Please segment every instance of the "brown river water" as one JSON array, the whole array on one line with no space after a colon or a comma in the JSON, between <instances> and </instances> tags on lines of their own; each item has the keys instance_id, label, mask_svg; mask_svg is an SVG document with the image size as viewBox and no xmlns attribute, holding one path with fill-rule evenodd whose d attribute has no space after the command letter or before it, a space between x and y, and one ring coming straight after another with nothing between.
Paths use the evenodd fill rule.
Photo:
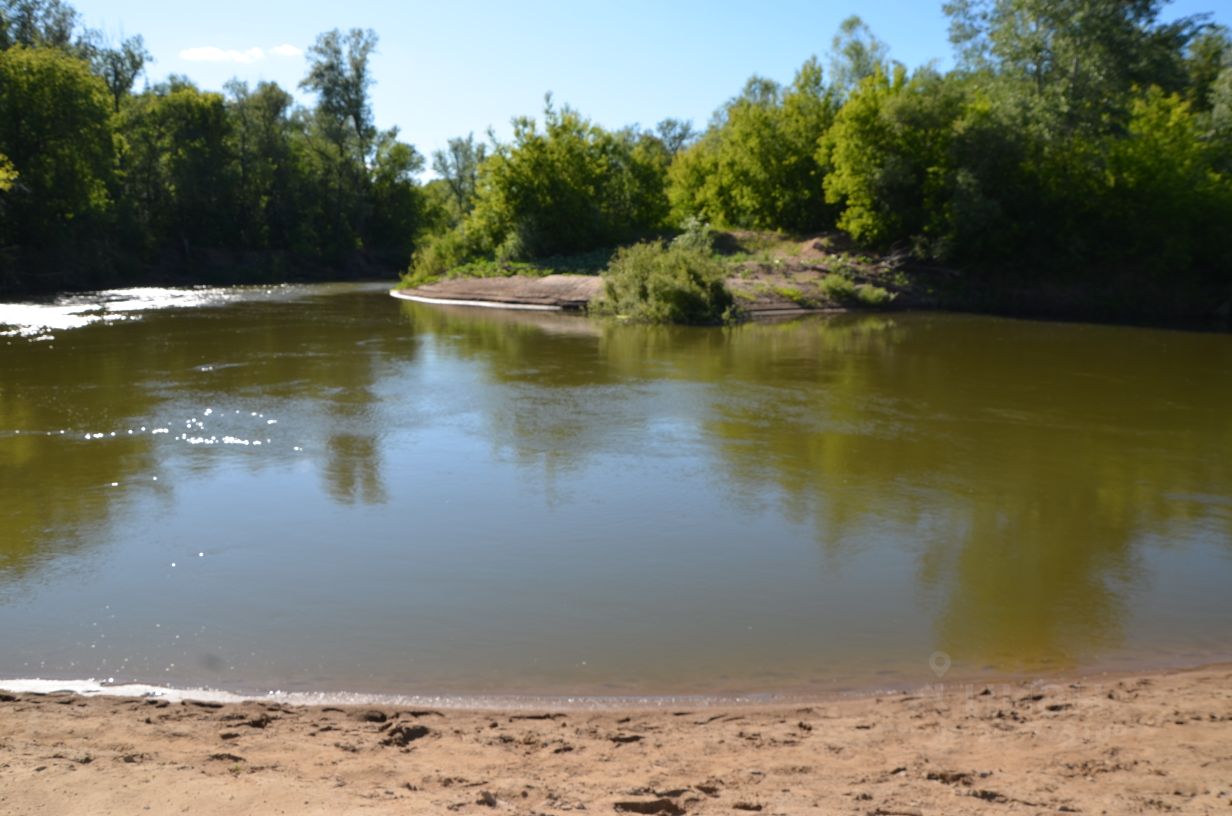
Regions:
<instances>
[{"instance_id":1,"label":"brown river water","mask_svg":"<svg viewBox=\"0 0 1232 816\"><path fill-rule=\"evenodd\" d=\"M1188 665L1232 658L1232 336L930 313L847 315L716 329L624 326L567 315L444 308L393 300L381 285L329 285L265 288L124 290L0 307L0 678L85 679L227 689L485 695L731 695L899 687L952 680Z\"/></svg>"}]
</instances>

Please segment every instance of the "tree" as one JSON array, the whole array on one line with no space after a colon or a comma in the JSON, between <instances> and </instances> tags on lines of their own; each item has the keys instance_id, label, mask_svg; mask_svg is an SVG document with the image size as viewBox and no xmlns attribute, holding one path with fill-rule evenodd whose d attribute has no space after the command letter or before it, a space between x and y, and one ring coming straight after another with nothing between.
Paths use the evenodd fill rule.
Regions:
<instances>
[{"instance_id":1,"label":"tree","mask_svg":"<svg viewBox=\"0 0 1232 816\"><path fill-rule=\"evenodd\" d=\"M373 215L368 230L367 247L386 256L396 264L404 265L411 254L424 219L425 202L415 176L425 167L424 157L412 146L397 140L398 130L395 128L379 133L373 171L372 197Z\"/></svg>"},{"instance_id":2,"label":"tree","mask_svg":"<svg viewBox=\"0 0 1232 816\"><path fill-rule=\"evenodd\" d=\"M327 208L319 233L320 239L336 253L362 248L362 238L370 211L370 168L377 136L368 93L372 80L367 64L378 40L371 30L352 29L345 35L336 29L320 35L308 52L310 62L309 73L299 86L315 93L318 99L307 143L311 153L309 167L320 178L322 191L328 191L324 203Z\"/></svg>"},{"instance_id":3,"label":"tree","mask_svg":"<svg viewBox=\"0 0 1232 816\"><path fill-rule=\"evenodd\" d=\"M661 121L656 125L655 133L662 143L670 156L674 157L681 151L693 143L699 135L694 129L691 121L680 120L673 118L668 118Z\"/></svg>"},{"instance_id":4,"label":"tree","mask_svg":"<svg viewBox=\"0 0 1232 816\"><path fill-rule=\"evenodd\" d=\"M735 226L769 229L813 230L832 224L832 216L822 197L823 168L817 161L816 146L833 119L836 106L832 95L824 86L821 68L814 58L800 68L791 86L785 89L762 77L752 77L743 92L720 110L701 139L677 155L670 168L672 212L679 223L692 216Z\"/></svg>"},{"instance_id":5,"label":"tree","mask_svg":"<svg viewBox=\"0 0 1232 816\"><path fill-rule=\"evenodd\" d=\"M137 77L152 58L145 48L143 38L139 35L124 40L113 46L104 42L93 43L90 49L91 62L96 73L104 79L113 99L113 110L118 113L121 101L131 90Z\"/></svg>"},{"instance_id":6,"label":"tree","mask_svg":"<svg viewBox=\"0 0 1232 816\"><path fill-rule=\"evenodd\" d=\"M109 120L111 111L106 88L84 62L59 50L18 45L0 53L0 152L8 157L21 182L10 191L10 208L5 223L7 233L0 240L42 247L62 242L76 232L78 226L103 213L109 205L108 184L112 173L113 147Z\"/></svg>"},{"instance_id":7,"label":"tree","mask_svg":"<svg viewBox=\"0 0 1232 816\"><path fill-rule=\"evenodd\" d=\"M445 151L438 150L433 153L433 169L447 185L451 193L459 219L471 210L476 190L479 168L487 156L487 146L481 143L476 144L472 133L463 138L453 138L448 140L448 145Z\"/></svg>"},{"instance_id":8,"label":"tree","mask_svg":"<svg viewBox=\"0 0 1232 816\"><path fill-rule=\"evenodd\" d=\"M884 73L888 70L887 62L888 46L877 38L859 16L852 15L844 20L832 40L830 55L831 84L838 95L845 97L865 79L880 70Z\"/></svg>"},{"instance_id":9,"label":"tree","mask_svg":"<svg viewBox=\"0 0 1232 816\"><path fill-rule=\"evenodd\" d=\"M613 132L601 128L568 107L556 111L548 95L542 131L531 117L515 118L512 144L498 144L482 168L474 210L465 226L478 241L506 258L520 259L585 252L635 239L660 227L668 209L664 190L665 154L659 141L631 129Z\"/></svg>"},{"instance_id":10,"label":"tree","mask_svg":"<svg viewBox=\"0 0 1232 816\"><path fill-rule=\"evenodd\" d=\"M295 133L291 118L294 105L292 96L274 82L259 82L253 90L244 82L233 80L227 84L228 151L236 165L236 203L239 226L245 247L289 249L294 246L302 221L296 211L300 202L300 183L303 173L292 146Z\"/></svg>"},{"instance_id":11,"label":"tree","mask_svg":"<svg viewBox=\"0 0 1232 816\"><path fill-rule=\"evenodd\" d=\"M377 35L371 30L352 29L345 35L335 29L320 35L308 50L309 72L299 86L316 94L318 98L317 114L324 122L327 135L345 150L346 142L352 142L356 161L361 165L367 165L376 134L368 92L373 82L367 63L378 42Z\"/></svg>"},{"instance_id":12,"label":"tree","mask_svg":"<svg viewBox=\"0 0 1232 816\"><path fill-rule=\"evenodd\" d=\"M1209 111L1213 105L1212 92L1221 72L1228 67L1232 67L1232 33L1225 26L1213 25L1200 32L1188 45L1185 60L1188 77L1186 97L1195 111Z\"/></svg>"},{"instance_id":13,"label":"tree","mask_svg":"<svg viewBox=\"0 0 1232 816\"><path fill-rule=\"evenodd\" d=\"M230 140L230 126L223 97L217 93L201 91L189 82L175 78L140 96L123 113L121 128L128 149L124 157L126 191L132 213L141 226L141 231L157 245L171 242L186 254L195 246L216 247L237 244L234 207L236 194Z\"/></svg>"},{"instance_id":14,"label":"tree","mask_svg":"<svg viewBox=\"0 0 1232 816\"><path fill-rule=\"evenodd\" d=\"M80 16L72 7L58 0L0 0L0 51L17 45L69 49L73 43L73 34Z\"/></svg>"},{"instance_id":15,"label":"tree","mask_svg":"<svg viewBox=\"0 0 1232 816\"><path fill-rule=\"evenodd\" d=\"M1169 91L1181 89L1187 79L1182 55L1187 43L1202 29L1201 18L1189 17L1165 24L1157 22L1163 0L952 0L943 6L951 20L950 35L968 71L990 72L1001 79L1020 83L1033 97L1037 116L1049 116L1053 126L1066 134L1080 128L1099 129L1122 125L1128 115L1128 93L1134 86L1158 85Z\"/></svg>"}]
</instances>

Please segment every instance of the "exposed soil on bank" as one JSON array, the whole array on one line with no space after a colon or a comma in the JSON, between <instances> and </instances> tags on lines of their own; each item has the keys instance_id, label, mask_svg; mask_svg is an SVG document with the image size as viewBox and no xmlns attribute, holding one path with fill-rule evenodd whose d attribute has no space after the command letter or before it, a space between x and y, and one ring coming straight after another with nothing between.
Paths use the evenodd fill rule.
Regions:
<instances>
[{"instance_id":1,"label":"exposed soil on bank","mask_svg":"<svg viewBox=\"0 0 1232 816\"><path fill-rule=\"evenodd\" d=\"M650 710L481 711L200 703L51 694L0 694L0 812L7 814L262 814L424 813L861 814L1230 813L1232 806L1232 665L1191 671L1050 685L948 686L929 691L791 705Z\"/></svg>"},{"instance_id":2,"label":"exposed soil on bank","mask_svg":"<svg viewBox=\"0 0 1232 816\"><path fill-rule=\"evenodd\" d=\"M727 283L743 313L753 317L846 311L868 305L836 297L822 285L827 275L841 276L855 286L866 284L885 289L891 298L883 307L928 306L931 300L900 273L903 258L854 254L849 240L837 233L799 239L754 232L719 232L715 248L731 268ZM508 277L458 277L395 292L396 296L454 304L526 306L580 311L604 291L599 275L551 274L542 276L512 275Z\"/></svg>"}]
</instances>

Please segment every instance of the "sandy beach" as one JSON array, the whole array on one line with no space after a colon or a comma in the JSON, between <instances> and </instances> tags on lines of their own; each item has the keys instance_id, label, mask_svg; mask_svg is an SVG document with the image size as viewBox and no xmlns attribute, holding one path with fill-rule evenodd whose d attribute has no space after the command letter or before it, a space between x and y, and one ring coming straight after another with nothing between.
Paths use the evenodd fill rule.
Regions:
<instances>
[{"instance_id":1,"label":"sandy beach","mask_svg":"<svg viewBox=\"0 0 1232 816\"><path fill-rule=\"evenodd\" d=\"M211 703L56 694L0 694L0 812L7 814L114 814L577 813L704 814L742 812L772 814L822 813L895 815L1001 813L1232 813L1232 664L1194 670L1048 684L954 685L865 697L762 706L703 706L677 709L435 710L364 706L293 706L275 702Z\"/></svg>"}]
</instances>

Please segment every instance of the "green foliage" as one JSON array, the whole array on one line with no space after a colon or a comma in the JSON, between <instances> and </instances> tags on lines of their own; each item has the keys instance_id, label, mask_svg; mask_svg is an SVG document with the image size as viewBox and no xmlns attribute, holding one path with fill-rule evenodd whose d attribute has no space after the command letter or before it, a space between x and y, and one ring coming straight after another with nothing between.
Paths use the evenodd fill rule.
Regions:
<instances>
[{"instance_id":1,"label":"green foliage","mask_svg":"<svg viewBox=\"0 0 1232 816\"><path fill-rule=\"evenodd\" d=\"M320 35L308 50L309 72L299 86L316 94L319 102L315 112L325 135L344 154L353 152L361 164L368 158L376 137L368 91L373 81L367 64L376 47L378 38L372 30L352 29L344 35L338 28Z\"/></svg>"},{"instance_id":2,"label":"green foliage","mask_svg":"<svg viewBox=\"0 0 1232 816\"><path fill-rule=\"evenodd\" d=\"M1227 226L1232 223L1232 184L1213 169L1211 144L1201 138L1197 119L1179 95L1166 95L1157 88L1134 100L1126 138L1109 138L1104 148L1107 164L1100 204L1103 225L1120 254L1161 277L1175 270L1211 265L1227 259Z\"/></svg>"},{"instance_id":3,"label":"green foliage","mask_svg":"<svg viewBox=\"0 0 1232 816\"><path fill-rule=\"evenodd\" d=\"M479 168L487 157L486 145L475 143L473 133L464 138L454 138L449 140L447 150L433 152L433 168L450 192L455 215L455 223L472 210L477 187Z\"/></svg>"},{"instance_id":4,"label":"green foliage","mask_svg":"<svg viewBox=\"0 0 1232 816\"><path fill-rule=\"evenodd\" d=\"M604 274L605 291L602 299L592 306L597 312L617 315L634 321L656 323L714 324L732 319L735 314L735 301L725 284L725 266L708 252L681 246L665 246L657 241L633 245L619 251Z\"/></svg>"},{"instance_id":5,"label":"green foliage","mask_svg":"<svg viewBox=\"0 0 1232 816\"><path fill-rule=\"evenodd\" d=\"M818 154L832 168L824 181L827 202L844 205L837 224L859 241L872 245L885 245L913 237L932 238L941 230L937 220L945 214L942 197L949 183L948 164L955 123L964 105L960 88L930 70L920 70L909 80L900 66L890 78L879 71L864 81L841 109Z\"/></svg>"},{"instance_id":6,"label":"green foliage","mask_svg":"<svg viewBox=\"0 0 1232 816\"><path fill-rule=\"evenodd\" d=\"M10 189L18 176L16 171L6 156L0 153L0 192L4 192Z\"/></svg>"},{"instance_id":7,"label":"green foliage","mask_svg":"<svg viewBox=\"0 0 1232 816\"><path fill-rule=\"evenodd\" d=\"M115 46L105 43L91 43L89 47L90 59L96 74L103 78L113 99L114 111L119 113L121 101L129 94L137 77L152 58L145 48L143 39L140 35L123 40Z\"/></svg>"},{"instance_id":8,"label":"green foliage","mask_svg":"<svg viewBox=\"0 0 1232 816\"><path fill-rule=\"evenodd\" d=\"M532 118L516 118L512 144L499 144L481 168L473 211L464 225L468 247L479 247L505 261L581 252L625 242L659 230L666 214L667 203L664 191L664 172L669 157L658 138L632 130L608 131L592 123L568 107L557 111L548 100L542 131Z\"/></svg>"},{"instance_id":9,"label":"green foliage","mask_svg":"<svg viewBox=\"0 0 1232 816\"><path fill-rule=\"evenodd\" d=\"M682 231L672 240L671 245L676 247L710 253L714 249L715 237L709 223L703 221L696 216L690 216L682 225Z\"/></svg>"},{"instance_id":10,"label":"green foliage","mask_svg":"<svg viewBox=\"0 0 1232 816\"><path fill-rule=\"evenodd\" d=\"M78 32L76 12L58 0L0 0L0 156L0 184L4 189L0 244L4 288L113 285L153 276L215 275L226 280L242 265L225 260L253 252L272 253L267 262L243 260L242 268L295 271L341 263L362 270L366 261L402 266L426 227L446 221L416 181L424 159L393 130L381 132L374 127L368 92L372 82L367 63L376 41L372 32L326 33L310 51L309 75L303 84L321 100L314 109L299 108L289 93L272 83L227 83L226 96L202 91L185 78L174 76L135 96L132 85L150 59L139 36L111 45L95 31Z\"/></svg>"},{"instance_id":11,"label":"green foliage","mask_svg":"<svg viewBox=\"0 0 1232 816\"><path fill-rule=\"evenodd\" d=\"M852 15L844 20L832 41L830 56L830 68L832 87L844 97L857 87L866 79L879 72L886 73L888 69L887 58L889 48L876 37L860 17Z\"/></svg>"},{"instance_id":12,"label":"green foliage","mask_svg":"<svg viewBox=\"0 0 1232 816\"><path fill-rule=\"evenodd\" d=\"M18 45L29 47L69 49L73 46L73 34L78 22L78 13L70 6L60 0L0 0L0 51Z\"/></svg>"},{"instance_id":13,"label":"green foliage","mask_svg":"<svg viewBox=\"0 0 1232 816\"><path fill-rule=\"evenodd\" d=\"M861 306L871 308L883 307L894 301L895 295L883 288L869 283L856 284L847 276L840 274L829 274L822 278L819 284L820 291L830 302L848 306Z\"/></svg>"},{"instance_id":14,"label":"green foliage","mask_svg":"<svg viewBox=\"0 0 1232 816\"><path fill-rule=\"evenodd\" d=\"M1049 127L1068 132L1078 129L1100 130L1127 114L1126 95L1133 87L1155 84L1172 91L1180 88L1187 79L1182 50L1201 28L1197 18L1185 18L1166 24L1157 22L1162 0L953 0L943 6L951 18L951 39L960 50L967 69L994 73L1001 81L1021 86L1021 93L1031 96L1035 117Z\"/></svg>"},{"instance_id":15,"label":"green foliage","mask_svg":"<svg viewBox=\"0 0 1232 816\"><path fill-rule=\"evenodd\" d=\"M865 282L855 287L855 301L866 307L881 307L887 305L894 300L895 295L883 288Z\"/></svg>"},{"instance_id":16,"label":"green foliage","mask_svg":"<svg viewBox=\"0 0 1232 816\"><path fill-rule=\"evenodd\" d=\"M112 177L113 143L109 123L112 106L105 86L85 62L57 49L18 46L0 52L0 152L7 156L21 182L9 191L1 242L51 246L74 235L84 223L105 213L109 202L108 186Z\"/></svg>"},{"instance_id":17,"label":"green foliage","mask_svg":"<svg viewBox=\"0 0 1232 816\"><path fill-rule=\"evenodd\" d=\"M183 245L219 246L234 240L234 189L227 144L231 134L222 95L200 91L193 85L176 83L158 87L126 106L120 125L125 147L122 159L125 168L124 189L129 215L146 235L174 240Z\"/></svg>"},{"instance_id":18,"label":"green foliage","mask_svg":"<svg viewBox=\"0 0 1232 816\"><path fill-rule=\"evenodd\" d=\"M855 300L856 287L852 280L846 276L839 274L830 274L823 277L819 283L819 289L826 298L836 303L846 303Z\"/></svg>"},{"instance_id":19,"label":"green foliage","mask_svg":"<svg viewBox=\"0 0 1232 816\"><path fill-rule=\"evenodd\" d=\"M822 198L821 187L823 170L816 158L816 143L829 127L836 108L832 94L823 85L821 67L811 59L799 71L792 85L784 91L774 83L757 77L750 79L743 93L728 103L699 141L676 156L670 168L670 198L677 223L693 216L729 225L766 229L814 230L830 225L833 219Z\"/></svg>"}]
</instances>

